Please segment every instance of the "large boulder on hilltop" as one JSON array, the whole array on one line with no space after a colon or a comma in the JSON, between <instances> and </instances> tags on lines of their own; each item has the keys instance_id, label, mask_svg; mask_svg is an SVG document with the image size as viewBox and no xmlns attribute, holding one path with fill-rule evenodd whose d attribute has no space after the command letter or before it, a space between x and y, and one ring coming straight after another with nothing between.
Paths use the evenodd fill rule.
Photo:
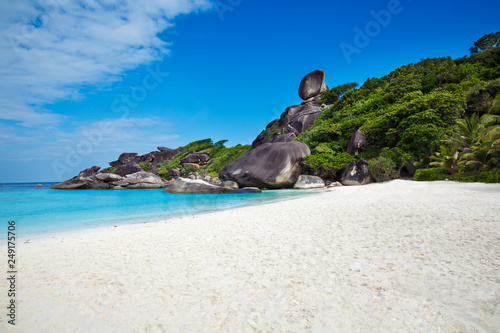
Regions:
<instances>
[{"instance_id":1,"label":"large boulder on hilltop","mask_svg":"<svg viewBox=\"0 0 500 333\"><path fill-rule=\"evenodd\" d=\"M366 142L366 139L364 134L358 129L353 135L350 140L348 144L347 151L350 155L354 156L358 156L364 146Z\"/></svg>"},{"instance_id":2,"label":"large boulder on hilltop","mask_svg":"<svg viewBox=\"0 0 500 333\"><path fill-rule=\"evenodd\" d=\"M122 164L126 164L132 162L134 159L138 154L139 153L123 153L119 156L118 161Z\"/></svg>"},{"instance_id":3,"label":"large boulder on hilltop","mask_svg":"<svg viewBox=\"0 0 500 333\"><path fill-rule=\"evenodd\" d=\"M300 175L297 181L294 186L295 189L306 189L323 188L326 186L325 182L321 178L317 176L307 175Z\"/></svg>"},{"instance_id":4,"label":"large boulder on hilltop","mask_svg":"<svg viewBox=\"0 0 500 333\"><path fill-rule=\"evenodd\" d=\"M305 101L298 105L294 105L287 107L281 115L280 119L276 119L272 121L267 125L265 130L261 132L253 142L251 147L255 148L265 143L286 142L291 142L301 133L305 131L314 123L315 119L321 115L326 105L319 101L321 93L329 90L328 86L324 83L325 71L318 70L309 74L302 79L299 89L299 95Z\"/></svg>"},{"instance_id":5,"label":"large boulder on hilltop","mask_svg":"<svg viewBox=\"0 0 500 333\"><path fill-rule=\"evenodd\" d=\"M264 143L283 142L291 142L301 133L305 131L308 127L314 123L315 119L322 114L324 105L320 102L311 101L300 105L293 105L286 108L279 119L275 120L268 124L265 130L259 134L252 144L254 148Z\"/></svg>"},{"instance_id":6,"label":"large boulder on hilltop","mask_svg":"<svg viewBox=\"0 0 500 333\"><path fill-rule=\"evenodd\" d=\"M301 162L304 157L310 155L310 150L308 146L297 141L291 142L267 143L259 146L250 150L244 155L231 163L219 172L219 178L226 180L232 180L237 182L240 187L281 188L292 188L303 170Z\"/></svg>"},{"instance_id":7,"label":"large boulder on hilltop","mask_svg":"<svg viewBox=\"0 0 500 333\"><path fill-rule=\"evenodd\" d=\"M259 193L262 191L257 188L250 188L236 189L228 188L220 186L213 185L203 180L199 179L195 180L183 178L178 178L169 185L164 191L165 192L176 194L211 194L234 193Z\"/></svg>"},{"instance_id":8,"label":"large boulder on hilltop","mask_svg":"<svg viewBox=\"0 0 500 333\"><path fill-rule=\"evenodd\" d=\"M180 161L181 164L190 163L197 164L201 166L206 165L208 161L210 161L209 153L207 152L194 152L189 154L182 159Z\"/></svg>"},{"instance_id":9,"label":"large boulder on hilltop","mask_svg":"<svg viewBox=\"0 0 500 333\"><path fill-rule=\"evenodd\" d=\"M325 76L325 72L321 70L317 70L310 73L303 78L300 84L299 89L299 95L303 100L307 100L325 91L329 90L329 89L324 82Z\"/></svg>"},{"instance_id":10,"label":"large boulder on hilltop","mask_svg":"<svg viewBox=\"0 0 500 333\"><path fill-rule=\"evenodd\" d=\"M132 174L143 170L137 163L133 162L130 163L122 165L116 170L113 173L121 176L124 177L130 174Z\"/></svg>"},{"instance_id":11,"label":"large boulder on hilltop","mask_svg":"<svg viewBox=\"0 0 500 333\"><path fill-rule=\"evenodd\" d=\"M370 168L366 160L360 159L360 160L352 162L347 165L342 172L340 179L340 183L343 185L363 185L371 183L373 180Z\"/></svg>"}]
</instances>

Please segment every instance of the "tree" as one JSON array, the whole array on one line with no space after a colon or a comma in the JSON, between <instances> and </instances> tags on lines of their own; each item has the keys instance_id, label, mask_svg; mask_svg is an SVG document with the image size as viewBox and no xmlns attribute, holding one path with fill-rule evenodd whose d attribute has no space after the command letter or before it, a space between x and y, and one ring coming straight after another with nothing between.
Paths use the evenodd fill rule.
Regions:
<instances>
[{"instance_id":1,"label":"tree","mask_svg":"<svg viewBox=\"0 0 500 333\"><path fill-rule=\"evenodd\" d=\"M469 50L471 54L476 54L489 48L493 47L500 46L500 32L495 32L497 33L492 33L485 35L476 41L472 47Z\"/></svg>"},{"instance_id":2,"label":"tree","mask_svg":"<svg viewBox=\"0 0 500 333\"><path fill-rule=\"evenodd\" d=\"M321 97L322 97L322 101L326 104L333 104L340 100L344 94L350 90L358 87L358 84L354 82L350 83L344 84L334 87L329 91L323 93Z\"/></svg>"},{"instance_id":3,"label":"tree","mask_svg":"<svg viewBox=\"0 0 500 333\"><path fill-rule=\"evenodd\" d=\"M452 146L442 145L444 146L440 146L440 152L436 152L433 156L432 155L430 159L434 161L429 164L433 166L438 166L443 168L447 170L452 174L454 174L457 168L462 162L463 152L459 152L456 147Z\"/></svg>"}]
</instances>

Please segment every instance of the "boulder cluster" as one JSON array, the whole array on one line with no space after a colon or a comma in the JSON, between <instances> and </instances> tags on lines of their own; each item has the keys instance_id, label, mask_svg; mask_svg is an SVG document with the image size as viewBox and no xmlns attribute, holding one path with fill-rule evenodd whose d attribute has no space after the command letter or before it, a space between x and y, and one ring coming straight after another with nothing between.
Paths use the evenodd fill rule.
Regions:
<instances>
[{"instance_id":1,"label":"boulder cluster","mask_svg":"<svg viewBox=\"0 0 500 333\"><path fill-rule=\"evenodd\" d=\"M126 189L156 189L168 186L168 182L158 175L142 170L134 171L123 176L117 173L99 172L100 169L97 165L84 170L77 176L64 182L51 186L55 189L113 189L117 190Z\"/></svg>"},{"instance_id":2,"label":"boulder cluster","mask_svg":"<svg viewBox=\"0 0 500 333\"><path fill-rule=\"evenodd\" d=\"M246 154L224 167L219 173L218 177L212 178L207 175L200 175L196 171L210 161L209 152L191 152L179 160L183 167L188 167L192 171L185 176L180 169L169 169L168 171L173 180L167 181L158 175L159 165L174 158L186 150L180 149L172 149L158 146L158 150L140 156L136 153L122 153L117 160L108 163L114 169L110 172L101 170L96 166L82 171L78 176L51 187L59 189L147 189L167 187L166 192L175 193L254 193L264 189L295 188L299 189L320 188L328 185L320 178L315 176L307 175L308 171L302 163L303 158L311 154L309 147L303 143L294 140L299 134L307 130L328 106L320 101L321 93L330 90L324 81L326 72L318 69L305 76L300 84L298 93L303 102L286 108L281 117L270 122L252 143L252 147ZM370 170L367 162L361 159L347 165L341 174L340 183L344 185L362 185L372 181ZM347 152L353 156L358 156L366 142L365 135L358 129L353 135L347 147ZM328 186L336 186L341 184L336 183Z\"/></svg>"},{"instance_id":3,"label":"boulder cluster","mask_svg":"<svg viewBox=\"0 0 500 333\"><path fill-rule=\"evenodd\" d=\"M319 101L321 93L329 90L329 88L324 82L325 72L321 70L316 70L304 77L300 83L299 92L299 96L305 101L298 105L293 105L286 108L279 119L275 119L269 123L264 131L259 134L252 144L253 148L266 143L283 142L291 142L301 133L305 131L309 126L313 124L315 119L321 115L326 105Z\"/></svg>"}]
</instances>

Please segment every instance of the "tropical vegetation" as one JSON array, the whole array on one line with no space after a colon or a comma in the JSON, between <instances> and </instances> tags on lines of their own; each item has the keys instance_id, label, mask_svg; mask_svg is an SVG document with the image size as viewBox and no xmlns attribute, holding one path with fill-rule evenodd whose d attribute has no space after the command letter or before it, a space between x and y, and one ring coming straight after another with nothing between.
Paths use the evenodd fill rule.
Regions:
<instances>
[{"instance_id":1,"label":"tropical vegetation","mask_svg":"<svg viewBox=\"0 0 500 333\"><path fill-rule=\"evenodd\" d=\"M306 143L311 149L312 154L303 161L314 173L332 179L338 176L338 171L355 158L347 158L346 148L352 135L358 128L366 137L366 145L359 157L368 160L375 178L382 181L399 177L399 169L406 162L410 162L417 168L434 168L433 172L420 171L417 179L426 179L425 175L438 173L447 176L460 174L462 179L475 177L487 171L492 181L500 166L499 148L500 144L500 47L498 43L500 32L487 35L478 40L470 50L471 55L456 59L446 57L422 60L415 64L409 64L398 68L382 78L369 78L360 87L355 83L348 83L333 88L322 95L322 102L330 105L308 130L301 134L296 140Z\"/></svg>"}]
</instances>

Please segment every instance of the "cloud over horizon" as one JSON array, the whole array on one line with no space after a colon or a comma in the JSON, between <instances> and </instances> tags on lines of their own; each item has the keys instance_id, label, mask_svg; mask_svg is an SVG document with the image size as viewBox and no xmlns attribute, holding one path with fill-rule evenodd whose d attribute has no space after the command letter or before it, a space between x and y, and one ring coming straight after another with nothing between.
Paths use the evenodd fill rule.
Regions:
<instances>
[{"instance_id":1,"label":"cloud over horizon","mask_svg":"<svg viewBox=\"0 0 500 333\"><path fill-rule=\"evenodd\" d=\"M64 0L38 1L25 0L20 2L4 1L0 4L0 30L2 34L0 41L0 97L6 102L0 105L0 119L13 121L28 127L38 125L55 126L63 119L63 115L55 114L44 108L44 105L62 100L78 98L81 86L104 86L120 79L120 75L141 65L160 60L169 54L171 44L159 38L158 34L173 26L172 19L179 15L211 9L212 5L208 0L177 0L137 2L131 1L97 0L68 1Z\"/></svg>"},{"instance_id":2,"label":"cloud over horizon","mask_svg":"<svg viewBox=\"0 0 500 333\"><path fill-rule=\"evenodd\" d=\"M0 137L5 144L0 150L4 166L13 161L38 162L45 160L45 173L52 173L49 164L67 155L66 148L80 143L85 128L95 128L97 121L69 113L53 112L51 105L59 102L79 100L86 97L85 91L109 89L113 82L120 81L127 72L162 60L171 53L172 44L160 38L160 34L174 26L173 19L181 15L210 10L213 4L208 0L155 0L142 2L109 0L28 0L14 1L9 0L0 2L0 100ZM92 161L102 160L105 153L111 153L127 142L127 149L148 149L146 139L152 128L163 131L154 138L165 143L178 137L168 120L127 114L117 114L116 118L107 120L114 125L113 136L107 137L93 148Z\"/></svg>"}]
</instances>

